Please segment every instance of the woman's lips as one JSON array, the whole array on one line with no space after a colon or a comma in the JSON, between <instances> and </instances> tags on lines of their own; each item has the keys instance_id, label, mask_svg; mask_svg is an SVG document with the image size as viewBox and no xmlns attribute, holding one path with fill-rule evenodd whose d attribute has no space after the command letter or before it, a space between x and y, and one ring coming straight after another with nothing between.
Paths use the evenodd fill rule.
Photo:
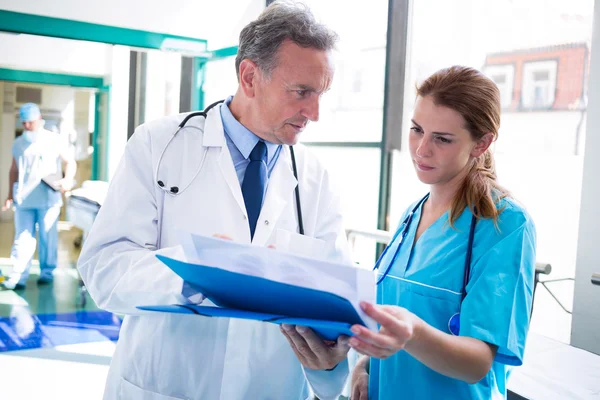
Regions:
<instances>
[{"instance_id":1,"label":"woman's lips","mask_svg":"<svg viewBox=\"0 0 600 400\"><path fill-rule=\"evenodd\" d=\"M415 166L416 164L417 168L423 171L430 171L436 168L433 167L425 164L420 163L416 161L415 162Z\"/></svg>"}]
</instances>

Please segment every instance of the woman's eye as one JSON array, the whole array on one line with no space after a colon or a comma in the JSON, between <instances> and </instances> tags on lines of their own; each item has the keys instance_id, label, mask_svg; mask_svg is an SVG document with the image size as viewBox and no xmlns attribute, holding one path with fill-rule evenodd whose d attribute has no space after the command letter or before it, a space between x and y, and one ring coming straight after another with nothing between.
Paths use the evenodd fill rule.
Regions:
<instances>
[{"instance_id":1,"label":"woman's eye","mask_svg":"<svg viewBox=\"0 0 600 400\"><path fill-rule=\"evenodd\" d=\"M420 128L416 127L415 128L414 126L409 129L414 132L419 134L423 132L422 131Z\"/></svg>"}]
</instances>

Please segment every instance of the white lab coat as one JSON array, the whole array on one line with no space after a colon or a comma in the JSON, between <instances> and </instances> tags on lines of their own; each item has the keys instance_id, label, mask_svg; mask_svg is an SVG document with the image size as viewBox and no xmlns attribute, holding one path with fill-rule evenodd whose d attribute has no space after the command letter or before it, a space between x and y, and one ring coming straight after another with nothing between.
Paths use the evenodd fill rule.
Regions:
<instances>
[{"instance_id":1,"label":"white lab coat","mask_svg":"<svg viewBox=\"0 0 600 400\"><path fill-rule=\"evenodd\" d=\"M184 257L178 239L178 228L206 235L225 234L242 243L250 243L250 232L240 185L225 139L219 106L210 111L207 119L194 116L170 144L161 164L159 178L168 186L177 185L181 188L191 181L206 150L206 160L200 173L189 188L174 198L157 188L153 177L160 153L185 115L166 117L140 126L130 140L110 186L107 197L96 219L79 259L78 268L91 296L100 308L125 315L118 344L111 364L104 399L200 399L204 400L281 399L305 399L308 394L307 378L316 394L322 399L334 399L342 389L349 373L346 360L330 372L304 370L277 325L244 320L161 313L142 312L136 309L137 305L174 304L190 301L182 295L182 280L154 256L158 253L173 257ZM299 177L305 235L326 241L330 259L337 261L350 260L337 197L331 187L328 174L317 160L300 144L295 149ZM271 175L253 243L265 246L274 243L277 229L298 232L294 191L297 182L291 167L289 148L284 146Z\"/></svg>"}]
</instances>

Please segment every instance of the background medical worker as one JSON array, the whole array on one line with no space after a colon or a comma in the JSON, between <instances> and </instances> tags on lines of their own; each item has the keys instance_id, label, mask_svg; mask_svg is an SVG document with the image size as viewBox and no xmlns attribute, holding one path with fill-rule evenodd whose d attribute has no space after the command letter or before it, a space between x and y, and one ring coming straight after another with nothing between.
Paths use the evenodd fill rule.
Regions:
<instances>
[{"instance_id":1,"label":"background medical worker","mask_svg":"<svg viewBox=\"0 0 600 400\"><path fill-rule=\"evenodd\" d=\"M44 129L44 124L39 107L31 102L21 106L19 113L24 129L23 134L16 139L12 146L13 159L9 175L9 194L2 208L3 212L15 205L14 223L15 227L15 238L11 253L12 272L6 281L2 283L3 289L24 289L28 277L31 263L36 247L36 226L39 239L38 244L38 252L41 273L37 282L42 285L53 281L53 271L56 267L58 251L58 235L57 224L62 204L61 191L71 189L76 170L76 162L68 152L67 147L58 134ZM66 164L63 178L53 183L61 190L57 191L42 183L42 178L62 172L62 161Z\"/></svg>"},{"instance_id":2,"label":"background medical worker","mask_svg":"<svg viewBox=\"0 0 600 400\"><path fill-rule=\"evenodd\" d=\"M317 241L326 247L328 259L340 261L349 259L338 199L332 187L328 173L312 154L296 142L309 121L318 121L321 97L331 84L334 72L331 58L336 34L317 22L305 6L275 2L241 31L236 65L239 85L236 95L210 109L205 117L192 117L167 146L186 114L162 118L138 127L129 141L106 198L82 251L78 267L89 292L99 307L125 316L115 354L112 360L104 399L201 399L205 400L278 399L306 399L309 393L307 378L319 399L335 399L342 390L348 375L348 343L341 340L329 347L311 331L289 326L285 337L278 325L237 319L211 318L176 314L140 312L135 306L157 304L177 304L202 301L200 296L154 256L183 257L179 230L207 235L224 234L236 241L264 246L275 244L278 231L297 236L299 228L294 189L299 186L305 239ZM294 176L289 145L294 145L298 180ZM170 187L178 187L177 193L170 192Z\"/></svg>"},{"instance_id":3,"label":"background medical worker","mask_svg":"<svg viewBox=\"0 0 600 400\"><path fill-rule=\"evenodd\" d=\"M500 124L500 94L495 84L481 73L471 68L455 66L437 72L424 81L418 88L409 141L410 154L419 180L430 185L430 194L407 209L395 238L389 245L379 265L378 305L363 304L363 310L381 324L379 332L371 332L359 325L352 328L357 335L350 340L351 346L365 355L354 370L352 380L353 400L374 399L500 399L506 397L506 382L510 366L521 365L529 323L534 275L536 233L533 221L523 208L497 183L493 158L489 147L497 137Z\"/></svg>"}]
</instances>

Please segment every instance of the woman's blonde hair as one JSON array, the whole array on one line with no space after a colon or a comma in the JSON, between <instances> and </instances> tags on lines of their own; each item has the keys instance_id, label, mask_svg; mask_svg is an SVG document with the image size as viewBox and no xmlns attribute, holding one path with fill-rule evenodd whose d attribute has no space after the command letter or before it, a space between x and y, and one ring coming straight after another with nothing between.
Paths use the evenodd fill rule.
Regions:
<instances>
[{"instance_id":1,"label":"woman's blonde hair","mask_svg":"<svg viewBox=\"0 0 600 400\"><path fill-rule=\"evenodd\" d=\"M428 97L432 99L436 105L447 107L461 114L466 124L465 128L470 132L473 140L478 141L487 133L492 133L494 142L497 138L500 125L501 104L499 90L495 83L480 72L472 68L461 66L453 66L436 72L417 87L417 96ZM477 218L492 218L497 227L499 213L503 210L497 208L497 203L500 199L509 196L509 192L497 183L494 158L491 150L487 149L482 155L473 160L468 174L454 197L450 211L449 219L451 227L467 206Z\"/></svg>"}]
</instances>

